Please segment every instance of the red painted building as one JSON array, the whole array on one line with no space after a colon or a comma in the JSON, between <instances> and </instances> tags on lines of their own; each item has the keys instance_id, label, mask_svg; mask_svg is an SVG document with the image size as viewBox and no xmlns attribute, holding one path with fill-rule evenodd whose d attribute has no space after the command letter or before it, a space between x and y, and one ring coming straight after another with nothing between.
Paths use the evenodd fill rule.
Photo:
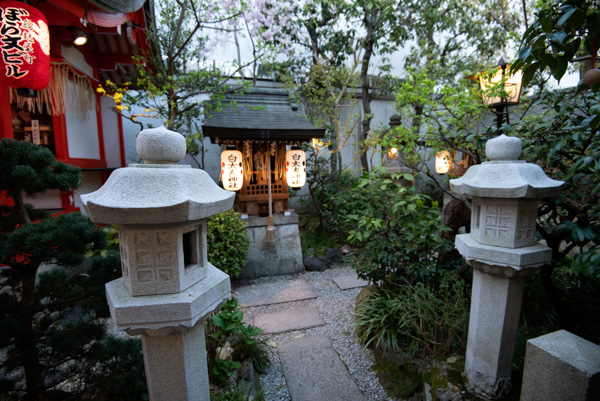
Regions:
<instances>
[{"instance_id":1,"label":"red painted building","mask_svg":"<svg viewBox=\"0 0 600 401\"><path fill-rule=\"evenodd\" d=\"M125 166L125 158L121 117L112 110L114 100L100 94L95 90L108 79L117 83L121 81L123 75L120 69L132 69L134 54L149 50L146 34L146 30L152 5L150 1L140 0L119 1L107 0L42 0L37 2L28 2L42 12L48 21L50 41L50 84L34 98L20 96L15 89L0 81L0 138L11 138L38 143L51 149L58 159L83 168L84 177L80 192L87 193L100 187L113 169ZM80 203L77 193L69 194L50 191L29 201L39 208L66 210L78 207ZM74 40L82 31L87 38L87 43L75 46Z\"/></svg>"}]
</instances>

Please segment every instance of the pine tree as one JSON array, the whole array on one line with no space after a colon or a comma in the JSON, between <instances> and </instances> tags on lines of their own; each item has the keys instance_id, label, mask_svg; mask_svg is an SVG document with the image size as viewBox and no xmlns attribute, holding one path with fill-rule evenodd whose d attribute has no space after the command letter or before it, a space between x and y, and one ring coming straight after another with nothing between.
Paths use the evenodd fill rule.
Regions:
<instances>
[{"instance_id":1,"label":"pine tree","mask_svg":"<svg viewBox=\"0 0 600 401\"><path fill-rule=\"evenodd\" d=\"M86 369L84 365L101 358L105 330L101 318L109 315L104 293L104 284L120 275L118 252L92 263L87 270L81 267L88 252L104 249L106 242L105 233L86 217L78 213L60 215L54 218L25 204L23 194L34 196L49 189L70 190L78 186L81 179L80 168L58 161L48 149L31 143L3 139L0 143L0 189L14 205L2 205L0 224L0 264L5 266L0 268L0 391L13 397L34 400L64 399L66 395L57 385L66 381L75 383ZM51 267L40 270L45 265Z\"/></svg>"}]
</instances>

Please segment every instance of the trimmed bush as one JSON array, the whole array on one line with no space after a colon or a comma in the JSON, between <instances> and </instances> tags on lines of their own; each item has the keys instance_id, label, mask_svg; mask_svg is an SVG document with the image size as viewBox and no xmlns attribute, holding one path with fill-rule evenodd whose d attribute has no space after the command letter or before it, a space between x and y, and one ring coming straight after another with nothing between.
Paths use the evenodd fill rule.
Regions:
<instances>
[{"instance_id":1,"label":"trimmed bush","mask_svg":"<svg viewBox=\"0 0 600 401\"><path fill-rule=\"evenodd\" d=\"M242 267L245 262L250 243L250 239L246 235L246 231L247 223L242 220L237 212L230 210L229 211L209 217L208 222L207 244L208 261L215 266L233 278L239 276Z\"/></svg>"}]
</instances>

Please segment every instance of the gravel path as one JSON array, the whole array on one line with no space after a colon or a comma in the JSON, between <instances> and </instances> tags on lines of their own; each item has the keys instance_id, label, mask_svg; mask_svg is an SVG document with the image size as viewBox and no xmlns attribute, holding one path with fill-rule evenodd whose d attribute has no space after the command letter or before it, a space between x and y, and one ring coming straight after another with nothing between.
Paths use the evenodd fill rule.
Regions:
<instances>
[{"instance_id":1,"label":"gravel path","mask_svg":"<svg viewBox=\"0 0 600 401\"><path fill-rule=\"evenodd\" d=\"M244 320L252 325L256 316L266 313L316 306L327 325L277 334L268 334L262 335L270 345L271 364L266 373L260 376L260 380L265 392L265 401L278 401L291 400L287 388L286 382L276 348L276 344L283 339L313 335L325 335L332 341L333 347L347 367L352 377L365 397L369 400L396 400L387 395L379 383L374 370L375 361L371 350L364 349L355 333L353 314L354 304L360 288L343 291L331 280L335 277L353 274L354 270L348 267L339 267L320 272L307 272L301 274L261 278L253 280L237 281L233 283L233 292L235 297L236 288L248 284L291 280L300 278L308 282L317 297L316 299L244 308Z\"/></svg>"}]
</instances>

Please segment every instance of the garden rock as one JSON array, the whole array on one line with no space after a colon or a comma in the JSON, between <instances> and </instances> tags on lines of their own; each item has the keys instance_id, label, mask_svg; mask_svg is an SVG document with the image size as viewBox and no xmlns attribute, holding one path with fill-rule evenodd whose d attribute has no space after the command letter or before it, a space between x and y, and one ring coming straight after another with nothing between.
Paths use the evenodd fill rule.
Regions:
<instances>
[{"instance_id":1,"label":"garden rock","mask_svg":"<svg viewBox=\"0 0 600 401\"><path fill-rule=\"evenodd\" d=\"M341 263L343 260L343 256L340 250L331 248L327 248L325 255L327 260L326 261L327 264L330 265L333 263Z\"/></svg>"},{"instance_id":2,"label":"garden rock","mask_svg":"<svg viewBox=\"0 0 600 401\"><path fill-rule=\"evenodd\" d=\"M316 271L320 272L325 270L327 269L327 265L323 261L318 258L313 257L309 256L310 257L305 257L303 261L305 266L306 270L312 271Z\"/></svg>"},{"instance_id":3,"label":"garden rock","mask_svg":"<svg viewBox=\"0 0 600 401\"><path fill-rule=\"evenodd\" d=\"M248 360L243 361L242 365L238 372L238 385L246 396L248 400L256 399L258 393L260 389L260 383L258 375L251 360L247 359Z\"/></svg>"},{"instance_id":4,"label":"garden rock","mask_svg":"<svg viewBox=\"0 0 600 401\"><path fill-rule=\"evenodd\" d=\"M339 249L342 254L343 255L347 255L352 253L353 251L351 247L347 244L345 244Z\"/></svg>"}]
</instances>

